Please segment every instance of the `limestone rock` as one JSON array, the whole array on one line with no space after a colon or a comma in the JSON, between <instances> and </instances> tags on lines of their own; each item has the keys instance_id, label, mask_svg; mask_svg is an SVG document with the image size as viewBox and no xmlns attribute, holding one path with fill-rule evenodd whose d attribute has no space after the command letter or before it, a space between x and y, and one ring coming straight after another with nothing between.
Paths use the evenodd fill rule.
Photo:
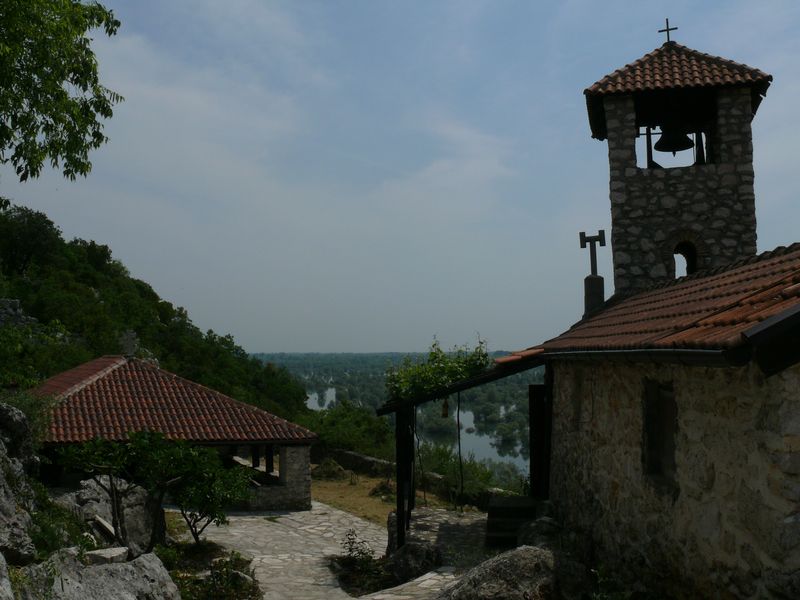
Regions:
<instances>
[{"instance_id":1,"label":"limestone rock","mask_svg":"<svg viewBox=\"0 0 800 600\"><path fill-rule=\"evenodd\" d=\"M135 556L142 553L149 543L152 529L154 525L147 492L141 487L135 486L125 498L123 503L129 547ZM80 481L80 488L74 496L74 500L87 520L97 516L111 523L112 517L110 501L108 495L93 479ZM155 525L159 531L157 543L163 543L166 529L164 519L163 510L159 510L159 520ZM58 501L63 504L68 500L63 496ZM122 482L123 487L128 484Z\"/></svg>"},{"instance_id":2,"label":"limestone rock","mask_svg":"<svg viewBox=\"0 0 800 600\"><path fill-rule=\"evenodd\" d=\"M88 564L103 564L122 563L126 562L129 554L129 549L126 547L115 547L111 548L107 548L90 551L85 553L85 559Z\"/></svg>"},{"instance_id":3,"label":"limestone rock","mask_svg":"<svg viewBox=\"0 0 800 600\"><path fill-rule=\"evenodd\" d=\"M21 593L21 600L35 600L46 597L59 598L65 600L180 600L180 594L160 560L153 554L144 554L132 561L119 564L85 565L77 558L77 552L74 548L57 552L43 563L27 567L23 570L27 583Z\"/></svg>"},{"instance_id":4,"label":"limestone rock","mask_svg":"<svg viewBox=\"0 0 800 600\"><path fill-rule=\"evenodd\" d=\"M390 556L390 563L389 567L392 573L399 582L405 582L416 578L442 565L442 558L441 553L435 545L425 541L409 541Z\"/></svg>"},{"instance_id":5,"label":"limestone rock","mask_svg":"<svg viewBox=\"0 0 800 600\"><path fill-rule=\"evenodd\" d=\"M32 474L38 471L39 459L34 451L32 434L27 419L22 411L11 405L0 403L0 442L4 443L8 457L19 460L27 474Z\"/></svg>"},{"instance_id":6,"label":"limestone rock","mask_svg":"<svg viewBox=\"0 0 800 600\"><path fill-rule=\"evenodd\" d=\"M35 554L35 549L28 532L31 522L31 518L25 507L24 501L33 495L27 483L23 466L19 460L9 457L4 443L0 440L0 551L11 564L23 565L32 561Z\"/></svg>"},{"instance_id":7,"label":"limestone rock","mask_svg":"<svg viewBox=\"0 0 800 600\"><path fill-rule=\"evenodd\" d=\"M9 578L8 570L6 562L2 554L0 554L0 600L14 600L14 597Z\"/></svg>"},{"instance_id":8,"label":"limestone rock","mask_svg":"<svg viewBox=\"0 0 800 600\"><path fill-rule=\"evenodd\" d=\"M550 600L556 598L555 563L555 556L550 550L529 546L523 546L504 553L480 564L469 571L453 586L445 590L438 596L438 600L492 600L500 598L507 600Z\"/></svg>"}]
</instances>

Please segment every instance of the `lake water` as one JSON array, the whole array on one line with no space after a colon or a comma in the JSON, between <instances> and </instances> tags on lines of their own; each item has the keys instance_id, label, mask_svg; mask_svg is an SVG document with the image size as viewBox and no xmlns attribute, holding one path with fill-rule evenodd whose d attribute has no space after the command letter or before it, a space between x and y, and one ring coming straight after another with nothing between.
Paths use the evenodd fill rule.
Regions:
<instances>
[{"instance_id":1,"label":"lake water","mask_svg":"<svg viewBox=\"0 0 800 600\"><path fill-rule=\"evenodd\" d=\"M488 458L494 460L511 462L523 471L523 473L528 473L529 461L521 456L515 457L508 457L500 456L497 451L491 444L491 438L474 432L474 416L471 411L461 410L461 421L462 429L461 434L462 456L467 457L471 452L477 460ZM307 407L313 410L321 410L328 407L336 398L335 388L330 387L325 390L324 397L321 403L318 393L313 393L307 396Z\"/></svg>"}]
</instances>

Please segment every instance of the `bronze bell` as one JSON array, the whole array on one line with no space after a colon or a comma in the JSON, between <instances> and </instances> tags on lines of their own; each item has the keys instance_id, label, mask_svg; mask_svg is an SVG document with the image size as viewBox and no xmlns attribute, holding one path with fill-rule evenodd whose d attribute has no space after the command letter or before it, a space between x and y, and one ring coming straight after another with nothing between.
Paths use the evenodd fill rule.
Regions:
<instances>
[{"instance_id":1,"label":"bronze bell","mask_svg":"<svg viewBox=\"0 0 800 600\"><path fill-rule=\"evenodd\" d=\"M672 152L673 156L679 151L690 149L695 145L689 136L675 129L667 128L662 128L662 132L660 138L654 145L654 149L661 152Z\"/></svg>"},{"instance_id":2,"label":"bronze bell","mask_svg":"<svg viewBox=\"0 0 800 600\"><path fill-rule=\"evenodd\" d=\"M449 416L449 409L448 402L447 398L444 398L442 407L442 411L441 414L442 418L448 418Z\"/></svg>"}]
</instances>

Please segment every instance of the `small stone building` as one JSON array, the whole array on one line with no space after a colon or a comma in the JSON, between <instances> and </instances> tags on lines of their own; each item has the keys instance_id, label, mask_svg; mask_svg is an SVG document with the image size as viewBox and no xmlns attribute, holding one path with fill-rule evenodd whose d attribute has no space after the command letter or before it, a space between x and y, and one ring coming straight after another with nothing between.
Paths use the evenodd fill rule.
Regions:
<instances>
[{"instance_id":1,"label":"small stone building","mask_svg":"<svg viewBox=\"0 0 800 600\"><path fill-rule=\"evenodd\" d=\"M244 508L263 510L285 509L306 510L311 508L310 447L317 437L313 432L258 408L235 400L221 393L161 369L154 362L123 356L104 356L49 378L35 389L35 393L52 396L57 400L51 424L45 439L47 447L83 442L96 438L125 441L130 433L143 430L158 431L168 438L216 448L226 457L247 456L259 473L254 473L254 485L250 499Z\"/></svg>"}]
</instances>

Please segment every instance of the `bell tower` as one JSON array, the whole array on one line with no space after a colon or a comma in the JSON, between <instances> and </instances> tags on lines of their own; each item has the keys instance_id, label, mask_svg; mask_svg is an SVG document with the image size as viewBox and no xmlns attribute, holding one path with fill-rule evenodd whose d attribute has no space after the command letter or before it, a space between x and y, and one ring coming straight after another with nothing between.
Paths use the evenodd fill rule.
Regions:
<instances>
[{"instance_id":1,"label":"bell tower","mask_svg":"<svg viewBox=\"0 0 800 600\"><path fill-rule=\"evenodd\" d=\"M612 222L611 242L613 258L615 294L627 294L676 278L676 261L685 262L687 274L728 264L756 253L756 227L751 122L773 78L768 73L732 61L705 54L669 41L652 52L601 79L585 90L592 138L608 141ZM682 166L666 166L678 154L683 158Z\"/></svg>"}]
</instances>

